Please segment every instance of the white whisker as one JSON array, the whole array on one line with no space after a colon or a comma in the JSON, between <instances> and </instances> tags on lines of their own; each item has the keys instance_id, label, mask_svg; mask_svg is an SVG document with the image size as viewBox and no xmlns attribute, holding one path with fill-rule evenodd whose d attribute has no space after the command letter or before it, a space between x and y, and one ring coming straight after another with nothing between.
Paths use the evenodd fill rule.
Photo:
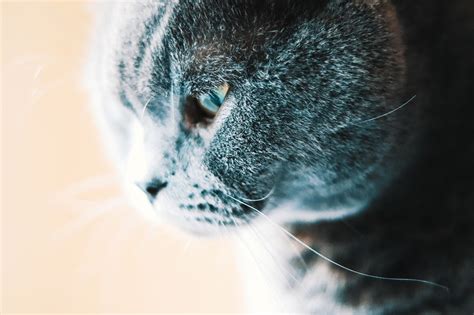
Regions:
<instances>
[{"instance_id":1,"label":"white whisker","mask_svg":"<svg viewBox=\"0 0 474 315\"><path fill-rule=\"evenodd\" d=\"M414 95L414 96L404 103L396 108L390 111L375 117L365 120L358 122L356 122L348 125L357 125L364 124L368 122L374 121L392 114L406 106L412 102L416 97L416 95Z\"/></svg>"},{"instance_id":2,"label":"white whisker","mask_svg":"<svg viewBox=\"0 0 474 315\"><path fill-rule=\"evenodd\" d=\"M185 256L187 253L191 245L193 239L191 238L189 238L186 242L180 255L181 258Z\"/></svg>"},{"instance_id":3,"label":"white whisker","mask_svg":"<svg viewBox=\"0 0 474 315\"><path fill-rule=\"evenodd\" d=\"M47 65L43 64L42 65L38 65L34 74L33 80L37 80L39 76L45 67Z\"/></svg>"},{"instance_id":4,"label":"white whisker","mask_svg":"<svg viewBox=\"0 0 474 315\"><path fill-rule=\"evenodd\" d=\"M51 238L54 241L64 240L71 236L85 226L91 223L98 218L115 209L126 204L126 200L121 196L102 202L98 203L93 207L86 209L82 215L71 223L66 225L52 233Z\"/></svg>"},{"instance_id":5,"label":"white whisker","mask_svg":"<svg viewBox=\"0 0 474 315\"><path fill-rule=\"evenodd\" d=\"M264 281L265 281L269 288L271 288L275 292L281 292L276 288L274 278L270 273L269 275L268 269L263 267L261 261L259 261L249 245L248 245L246 241L239 233L234 233L237 238L239 242L244 248L250 256L255 265L260 273L260 275ZM279 304L277 297L271 294L270 296L273 301L275 305ZM233 220L237 227L239 226L237 222L231 217L230 217L232 221Z\"/></svg>"},{"instance_id":6,"label":"white whisker","mask_svg":"<svg viewBox=\"0 0 474 315\"><path fill-rule=\"evenodd\" d=\"M144 116L149 105L153 97L150 97L146 103L145 104L142 110L141 115L141 120L143 120Z\"/></svg>"},{"instance_id":7,"label":"white whisker","mask_svg":"<svg viewBox=\"0 0 474 315\"><path fill-rule=\"evenodd\" d=\"M99 189L110 186L110 185L118 182L117 176L112 174L106 174L102 175L91 177L76 183L67 188L60 191L55 192L49 199L54 203L62 203L71 201L75 201L74 198L78 195L82 193L89 192L95 189Z\"/></svg>"},{"instance_id":8,"label":"white whisker","mask_svg":"<svg viewBox=\"0 0 474 315\"><path fill-rule=\"evenodd\" d=\"M275 265L280 271L283 275L288 275L295 283L299 282L299 281L293 273L287 270L281 265L280 260L277 259L274 254L267 245L267 243L263 237L261 237L257 230L252 227L252 225L249 225L249 228L263 246L264 249L268 254L271 259L274 263ZM290 283L287 281L289 287L291 287Z\"/></svg>"},{"instance_id":9,"label":"white whisker","mask_svg":"<svg viewBox=\"0 0 474 315\"><path fill-rule=\"evenodd\" d=\"M274 188L272 188L268 194L261 198L257 199L253 199L239 198L241 199L248 202L255 202L262 201L267 199L273 194L274 190Z\"/></svg>"},{"instance_id":10,"label":"white whisker","mask_svg":"<svg viewBox=\"0 0 474 315\"><path fill-rule=\"evenodd\" d=\"M368 274L366 273L360 272L344 266L336 262L320 253L302 241L287 230L272 220L265 214L259 210L231 196L226 194L230 198L239 203L246 206L255 211L264 218L272 225L277 228L291 238L304 247L324 260L342 269L358 275L379 280L409 282L419 283L433 286L441 288L449 292L449 288L443 285L433 282L426 280L407 278L386 277Z\"/></svg>"}]
</instances>

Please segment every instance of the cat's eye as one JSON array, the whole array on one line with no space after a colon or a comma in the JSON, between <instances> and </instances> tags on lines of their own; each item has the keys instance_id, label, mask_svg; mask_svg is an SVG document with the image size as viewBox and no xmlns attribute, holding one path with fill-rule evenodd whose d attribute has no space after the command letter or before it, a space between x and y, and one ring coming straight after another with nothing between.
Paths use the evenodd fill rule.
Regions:
<instances>
[{"instance_id":1,"label":"cat's eye","mask_svg":"<svg viewBox=\"0 0 474 315\"><path fill-rule=\"evenodd\" d=\"M225 83L218 87L212 90L207 93L201 94L197 99L198 105L208 114L213 117L215 116L221 106L224 102L227 95L229 91L229 84Z\"/></svg>"}]
</instances>

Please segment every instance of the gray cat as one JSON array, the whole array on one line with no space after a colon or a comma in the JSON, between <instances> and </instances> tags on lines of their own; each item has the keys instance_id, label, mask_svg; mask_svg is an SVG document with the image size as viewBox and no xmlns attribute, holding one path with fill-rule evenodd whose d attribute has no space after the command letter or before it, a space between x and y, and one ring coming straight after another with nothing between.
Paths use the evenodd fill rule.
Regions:
<instances>
[{"instance_id":1,"label":"gray cat","mask_svg":"<svg viewBox=\"0 0 474 315\"><path fill-rule=\"evenodd\" d=\"M290 248L277 237L265 241L279 242L278 263L290 277L275 280L292 312L323 314L471 314L474 310L474 96L474 2L467 0L323 0L315 1L265 0L203 0L169 1L165 0L101 4L93 51L88 68L88 80L107 147L138 199L147 197L142 206L196 234L212 234L228 231L244 232L249 226L274 226L286 237L294 238L298 246Z\"/></svg>"}]
</instances>

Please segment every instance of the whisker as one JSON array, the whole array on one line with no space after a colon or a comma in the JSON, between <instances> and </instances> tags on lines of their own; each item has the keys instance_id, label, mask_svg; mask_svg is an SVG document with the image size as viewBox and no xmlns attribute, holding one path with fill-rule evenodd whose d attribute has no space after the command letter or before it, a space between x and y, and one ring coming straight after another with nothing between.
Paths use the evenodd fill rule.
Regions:
<instances>
[{"instance_id":1,"label":"whisker","mask_svg":"<svg viewBox=\"0 0 474 315\"><path fill-rule=\"evenodd\" d=\"M300 282L299 281L294 274L289 271L288 271L280 264L278 259L275 256L266 243L267 243L263 237L261 237L257 230L252 227L252 225L249 225L249 228L263 246L265 250L268 254L271 259L282 274L286 274L296 283ZM289 287L291 287L290 282L286 281L289 285Z\"/></svg>"},{"instance_id":2,"label":"whisker","mask_svg":"<svg viewBox=\"0 0 474 315\"><path fill-rule=\"evenodd\" d=\"M26 104L30 111L36 103L45 95L48 93L55 91L59 88L72 83L70 82L74 82L74 77L70 74L66 74L56 79L43 84L43 86L38 87L34 87L31 91L31 100L29 104ZM33 76L34 76L33 80L36 81L41 71L37 71Z\"/></svg>"},{"instance_id":3,"label":"whisker","mask_svg":"<svg viewBox=\"0 0 474 315\"><path fill-rule=\"evenodd\" d=\"M283 307L287 307L280 302L284 299L283 292L277 288L274 281L275 277L267 271L268 268L263 269L262 265L257 259L250 247L247 243L244 238L240 237L239 233L235 233L250 254L266 283L271 286L273 285L272 291L276 294L269 294L274 303ZM265 239L258 230L256 226L252 227L251 225L246 225L258 239L263 246L265 250L269 255L273 261L277 269L279 269L279 274L282 275L288 274L297 284L298 280L295 277L291 272L287 272L285 268L279 263L270 250L265 244ZM238 228L240 226L232 216L230 218ZM291 287L291 284L286 277L283 277L288 285L288 287ZM269 271L274 274L278 271L273 268L273 273L271 269Z\"/></svg>"},{"instance_id":4,"label":"whisker","mask_svg":"<svg viewBox=\"0 0 474 315\"><path fill-rule=\"evenodd\" d=\"M53 203L62 203L68 201L74 201L76 200L71 200L79 194L92 191L94 189L98 189L106 187L115 183L118 181L117 176L112 174L103 174L105 175L94 176L78 182L67 188L60 191L56 191L50 198Z\"/></svg>"},{"instance_id":5,"label":"whisker","mask_svg":"<svg viewBox=\"0 0 474 315\"><path fill-rule=\"evenodd\" d=\"M39 76L43 70L46 66L45 64L41 64L43 65L38 65L36 68L36 70L33 77L34 80L37 80Z\"/></svg>"},{"instance_id":6,"label":"whisker","mask_svg":"<svg viewBox=\"0 0 474 315\"><path fill-rule=\"evenodd\" d=\"M177 261L181 261L186 255L187 254L193 239L190 236L184 245L183 249L182 249L181 253L178 254L176 259ZM219 221L218 224L219 226Z\"/></svg>"},{"instance_id":7,"label":"whisker","mask_svg":"<svg viewBox=\"0 0 474 315\"><path fill-rule=\"evenodd\" d=\"M51 238L54 241L64 240L71 236L85 226L91 223L98 218L103 216L109 212L117 208L126 204L126 200L121 196L96 204L94 208L84 209L86 211L79 218L57 230L52 233Z\"/></svg>"},{"instance_id":8,"label":"whisker","mask_svg":"<svg viewBox=\"0 0 474 315\"><path fill-rule=\"evenodd\" d=\"M150 97L146 103L145 104L143 109L141 113L141 120L143 120L144 116L149 105L153 97Z\"/></svg>"},{"instance_id":9,"label":"whisker","mask_svg":"<svg viewBox=\"0 0 474 315\"><path fill-rule=\"evenodd\" d=\"M396 108L378 116L365 120L357 122L352 123L345 126L355 125L359 125L363 124L380 119L381 118L388 116L403 108L412 102L417 96L418 95L414 95L414 96L404 103Z\"/></svg>"},{"instance_id":10,"label":"whisker","mask_svg":"<svg viewBox=\"0 0 474 315\"><path fill-rule=\"evenodd\" d=\"M275 287L275 283L271 274L269 274L267 269L263 267L261 261L258 260L256 256L247 242L239 233L234 233L237 238L239 242L245 249L246 250L257 267L258 271L259 271L262 278L271 289L275 292L281 292ZM274 303L279 304L279 300L278 302L276 295L270 294L270 296ZM235 222L236 226L239 226L232 217L229 218Z\"/></svg>"},{"instance_id":11,"label":"whisker","mask_svg":"<svg viewBox=\"0 0 474 315\"><path fill-rule=\"evenodd\" d=\"M246 206L255 211L264 218L272 225L277 228L291 238L304 247L324 260L342 269L353 273L362 276L379 280L409 282L419 283L433 286L441 288L449 292L449 288L445 286L431 281L418 279L408 278L385 277L381 276L373 275L357 271L347 267L340 264L320 253L302 241L287 230L272 220L265 214L259 210L231 196L226 194L230 198L239 203Z\"/></svg>"},{"instance_id":12,"label":"whisker","mask_svg":"<svg viewBox=\"0 0 474 315\"><path fill-rule=\"evenodd\" d=\"M294 242L292 242L290 241L292 240L287 238L289 246L291 246L292 250L296 257L296 258L300 264L300 268L304 269L302 274L304 275L308 269L308 266L302 255L300 251L296 246Z\"/></svg>"},{"instance_id":13,"label":"whisker","mask_svg":"<svg viewBox=\"0 0 474 315\"><path fill-rule=\"evenodd\" d=\"M289 289L294 288L297 284L301 282L302 278L297 278L292 271L295 271L296 269L290 267L288 271L286 270L285 266L280 264L278 260L274 256L265 244L266 238L263 235L258 229L256 225L254 225L255 229L255 234L263 245L265 249L270 255L276 265L281 269L283 274L288 274L295 283L292 283L288 280L286 281ZM291 241L290 239L286 239L294 251L296 251L296 255L301 262L305 270L307 269L307 265L299 252ZM304 302L299 295L294 296L297 301L303 305ZM271 244L267 240L266 244Z\"/></svg>"},{"instance_id":14,"label":"whisker","mask_svg":"<svg viewBox=\"0 0 474 315\"><path fill-rule=\"evenodd\" d=\"M255 202L262 201L267 199L273 194L274 190L274 188L272 188L268 194L261 198L257 199L247 199L242 197L239 199L241 199L248 202Z\"/></svg>"}]
</instances>

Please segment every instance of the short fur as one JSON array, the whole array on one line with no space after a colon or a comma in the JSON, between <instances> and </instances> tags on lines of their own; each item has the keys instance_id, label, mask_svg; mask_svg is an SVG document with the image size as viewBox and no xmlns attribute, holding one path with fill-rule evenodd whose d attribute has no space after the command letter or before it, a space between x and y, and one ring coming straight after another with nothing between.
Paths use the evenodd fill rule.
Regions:
<instances>
[{"instance_id":1,"label":"short fur","mask_svg":"<svg viewBox=\"0 0 474 315\"><path fill-rule=\"evenodd\" d=\"M130 183L166 182L166 187L152 200L153 210L191 231L205 234L250 224L268 224L253 208L257 209L333 260L354 270L381 276L426 279L450 287L450 292L426 284L377 280L353 274L327 262L305 248L295 257L293 251L281 254L282 264L298 276L292 284L282 283L288 297L301 302L294 311L325 314L470 314L474 309L474 214L474 143L473 138L474 6L470 0L443 1L439 0L373 0L267 1L231 0L167 1L163 0L103 5L87 76L107 145ZM188 99L225 83L230 84L231 92L212 124L189 127L184 118ZM259 200L271 191L269 198Z\"/></svg>"}]
</instances>

